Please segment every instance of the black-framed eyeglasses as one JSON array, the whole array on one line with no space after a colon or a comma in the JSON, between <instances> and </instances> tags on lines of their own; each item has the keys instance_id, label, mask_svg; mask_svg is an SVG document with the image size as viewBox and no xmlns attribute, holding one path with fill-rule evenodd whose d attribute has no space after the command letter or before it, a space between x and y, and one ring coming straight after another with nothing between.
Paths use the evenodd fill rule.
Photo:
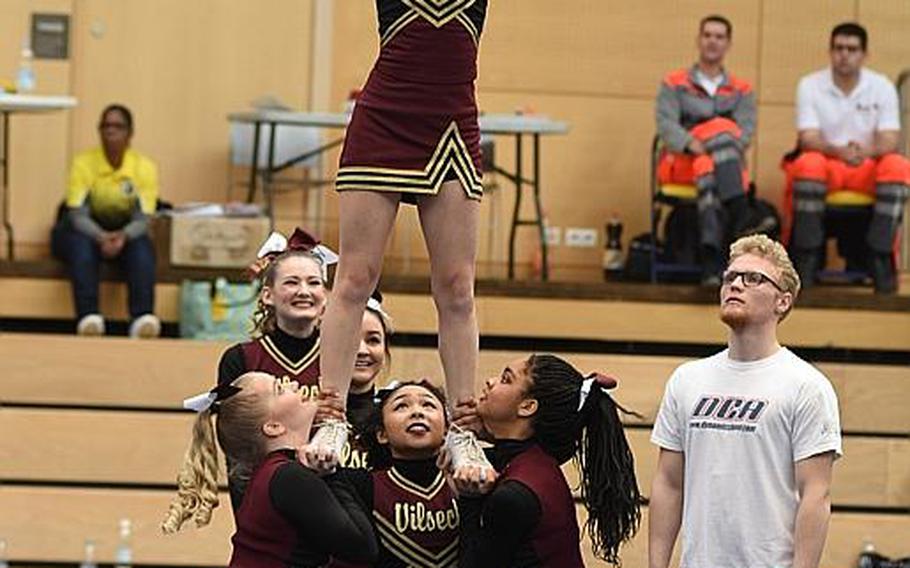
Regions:
<instances>
[{"instance_id":1,"label":"black-framed eyeglasses","mask_svg":"<svg viewBox=\"0 0 910 568\"><path fill-rule=\"evenodd\" d=\"M769 276L757 271L726 271L722 276L722 281L723 285L732 285L738 278L742 277L744 287L758 287L764 282L768 282L780 292L784 292L783 288Z\"/></svg>"},{"instance_id":2,"label":"black-framed eyeglasses","mask_svg":"<svg viewBox=\"0 0 910 568\"><path fill-rule=\"evenodd\" d=\"M98 125L99 130L111 129L122 130L128 130L129 126L125 123L111 122L103 122Z\"/></svg>"}]
</instances>

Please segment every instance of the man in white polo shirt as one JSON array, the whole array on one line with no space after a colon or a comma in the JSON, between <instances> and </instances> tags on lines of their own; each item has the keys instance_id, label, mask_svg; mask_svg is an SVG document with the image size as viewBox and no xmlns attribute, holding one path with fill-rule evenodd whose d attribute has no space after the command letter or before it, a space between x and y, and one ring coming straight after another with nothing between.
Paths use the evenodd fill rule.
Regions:
<instances>
[{"instance_id":1,"label":"man in white polo shirt","mask_svg":"<svg viewBox=\"0 0 910 568\"><path fill-rule=\"evenodd\" d=\"M837 398L829 380L816 369L777 342L777 326L790 312L800 288L800 280L782 245L761 234L741 238L731 246L730 263L723 275L720 296L720 317L729 329L728 348L715 355L680 365L669 379L650 440L661 448L649 502L649 568L668 568L680 526L683 530L681 567L688 568L817 568L824 545L830 514L829 491L834 459L842 453Z\"/></svg>"},{"instance_id":2,"label":"man in white polo shirt","mask_svg":"<svg viewBox=\"0 0 910 568\"><path fill-rule=\"evenodd\" d=\"M867 31L856 23L843 23L833 29L830 40L830 67L810 74L801 79L797 92L797 125L801 155L787 165L788 178L792 181L794 217L790 248L804 287L812 286L822 256L827 220L829 232L839 233L840 249L850 263L864 263L871 251L871 269L877 293L895 293L897 284L892 252L910 182L910 161L897 153L901 128L897 93L893 84L883 75L862 67L867 51ZM826 197L831 202L847 204L874 204L870 218L860 222L859 228L848 228L830 216L826 219Z\"/></svg>"}]
</instances>

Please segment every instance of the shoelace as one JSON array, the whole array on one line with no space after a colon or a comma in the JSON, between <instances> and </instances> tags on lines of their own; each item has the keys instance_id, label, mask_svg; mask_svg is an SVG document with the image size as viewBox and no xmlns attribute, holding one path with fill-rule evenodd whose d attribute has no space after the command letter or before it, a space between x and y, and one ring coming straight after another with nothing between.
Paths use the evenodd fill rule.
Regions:
<instances>
[{"instance_id":1,"label":"shoelace","mask_svg":"<svg viewBox=\"0 0 910 568\"><path fill-rule=\"evenodd\" d=\"M453 444L462 454L467 461L477 463L484 463L487 461L484 453L477 443L476 439L472 432L455 428L453 428Z\"/></svg>"}]
</instances>

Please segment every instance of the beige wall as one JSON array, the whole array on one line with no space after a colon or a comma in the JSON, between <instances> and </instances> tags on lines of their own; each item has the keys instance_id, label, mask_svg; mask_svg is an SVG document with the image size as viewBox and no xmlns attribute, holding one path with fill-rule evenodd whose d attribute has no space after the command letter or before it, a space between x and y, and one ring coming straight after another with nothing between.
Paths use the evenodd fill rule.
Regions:
<instances>
[{"instance_id":1,"label":"beige wall","mask_svg":"<svg viewBox=\"0 0 910 568\"><path fill-rule=\"evenodd\" d=\"M5 0L0 3L0 78L14 77L19 45L32 10L69 12L73 15L71 60L37 63L40 93L72 93L81 102L74 112L13 118L13 215L23 252L43 250L54 205L61 195L70 153L94 142L97 114L107 101L121 100L135 109L137 129L134 145L160 162L163 197L176 202L224 198L227 174L228 126L224 116L262 93L274 93L299 108L340 109L350 89L361 86L378 48L374 4L365 0ZM759 99L759 128L750 158L761 195L777 203L781 194L780 155L793 144L792 98L798 76L825 65L827 35L833 23L856 18L871 32L869 65L893 77L910 64L910 44L903 40L910 25L910 2L899 0L699 0L631 2L627 0L493 0L481 48L479 99L484 112L508 112L523 106L571 123L570 135L543 139L544 204L551 226L601 228L614 210L624 219L626 240L647 228L648 149L653 132L653 98L663 73L693 61L695 28L701 15L716 11L731 17L736 30L728 68L754 83ZM508 220L515 192L505 183L483 203L479 260L504 260ZM397 258L410 251L417 260L426 256L413 208L404 208L389 255ZM601 249L554 249L553 263L559 267L597 266ZM281 203L281 226L288 227L301 217L302 198L288 195ZM333 192L327 192L327 241L335 241L337 212ZM519 261L531 261L535 236L527 228L520 233ZM503 164L512 164L513 144L503 138L497 152ZM498 208L498 231L487 234L492 208ZM329 156L330 171L338 155Z\"/></svg>"},{"instance_id":2,"label":"beige wall","mask_svg":"<svg viewBox=\"0 0 910 568\"><path fill-rule=\"evenodd\" d=\"M268 92L299 108L308 106L312 32L310 0L78 0L3 0L0 4L0 78L14 78L18 59L18 46L28 29L32 10L71 13L71 58L65 62L39 62L36 66L39 94L72 94L80 101L76 110L44 116L15 116L12 127L12 217L17 233L18 251L25 256L45 253L54 208L63 193L71 153L98 143L95 127L101 109L110 102L122 102L133 110L136 128L133 146L159 162L162 197L170 201L224 200L227 186L228 125L226 113L245 108L251 100ZM299 199L286 203L284 210L293 217L300 209Z\"/></svg>"},{"instance_id":3,"label":"beige wall","mask_svg":"<svg viewBox=\"0 0 910 568\"><path fill-rule=\"evenodd\" d=\"M492 1L482 43L478 93L482 111L507 112L527 105L539 112L572 123L569 136L545 138L543 145L544 202L550 224L561 227L596 227L600 231L611 212L617 211L625 222L627 239L647 229L648 151L653 132L653 101L660 79L670 69L691 64L695 55L694 42L699 17L716 11L729 17L734 23L734 44L727 63L730 70L754 83L759 101L759 127L751 158L760 195L778 204L781 193L780 155L792 147L795 135L792 125L794 91L799 76L827 64L826 44L831 27L840 21L856 19L868 27L871 37L868 65L895 78L902 69L910 66L910 45L905 40L905 30L910 28L910 2L901 0L701 0L631 2L627 0L502 0ZM364 78L376 49L374 14L359 0L339 0L335 7L334 92L336 102ZM553 262L560 267L599 264L601 249L554 248ZM519 257L527 262L532 256L533 233L526 231ZM512 163L512 142L503 139L498 150L504 164ZM508 186L498 199L510 209L514 193ZM482 261L486 254L484 234L480 253ZM504 243L506 226L497 237Z\"/></svg>"},{"instance_id":4,"label":"beige wall","mask_svg":"<svg viewBox=\"0 0 910 568\"><path fill-rule=\"evenodd\" d=\"M62 196L70 148L69 132L71 116L67 113L13 115L10 120L10 156L11 214L18 241L46 243L55 208ZM28 37L32 12L72 13L74 0L6 0L0 3L0 83L14 83L22 40ZM67 94L71 92L73 64L71 59L66 61L36 60L34 67L37 79L37 92L43 94ZM5 233L3 233L3 256L6 256Z\"/></svg>"}]
</instances>

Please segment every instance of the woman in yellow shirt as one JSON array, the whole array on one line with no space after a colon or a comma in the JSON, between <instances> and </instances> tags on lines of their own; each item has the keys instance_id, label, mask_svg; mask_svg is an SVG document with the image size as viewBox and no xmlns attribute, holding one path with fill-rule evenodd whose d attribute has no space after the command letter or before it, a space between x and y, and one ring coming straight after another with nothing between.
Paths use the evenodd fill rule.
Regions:
<instances>
[{"instance_id":1,"label":"woman in yellow shirt","mask_svg":"<svg viewBox=\"0 0 910 568\"><path fill-rule=\"evenodd\" d=\"M77 319L77 333L84 335L102 335L105 331L105 323L98 306L99 270L102 259L118 260L126 277L129 291L130 335L134 337L154 337L160 333L160 322L154 313L155 256L148 232L148 216L154 213L158 197L158 183L157 168L152 161L129 147L133 131L132 114L125 106L113 104L103 110L99 124L101 146L78 154L73 160L66 195L66 210L54 228L52 236L53 253L67 264L72 283Z\"/></svg>"}]
</instances>

